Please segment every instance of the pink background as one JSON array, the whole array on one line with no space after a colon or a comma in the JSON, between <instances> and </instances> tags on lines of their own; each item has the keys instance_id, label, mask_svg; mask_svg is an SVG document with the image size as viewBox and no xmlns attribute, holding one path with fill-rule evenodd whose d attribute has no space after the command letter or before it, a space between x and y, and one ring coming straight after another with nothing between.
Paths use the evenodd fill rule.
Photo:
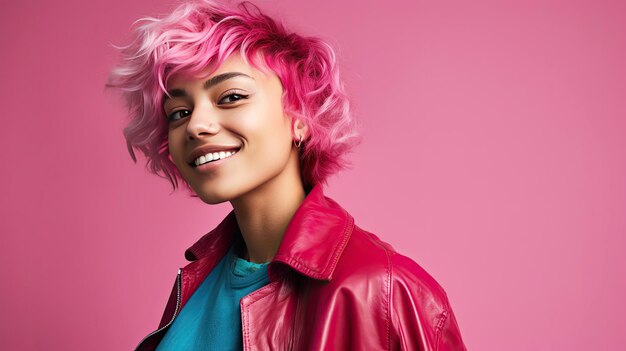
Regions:
<instances>
[{"instance_id":1,"label":"pink background","mask_svg":"<svg viewBox=\"0 0 626 351\"><path fill-rule=\"evenodd\" d=\"M446 288L469 350L620 350L626 342L626 238L626 4L622 1L376 1L320 1L266 0L257 3L301 32L329 39L337 47L346 82L362 124L364 142L353 155L354 168L332 179L326 192L351 212L362 227L371 230L425 267ZM0 262L4 274L0 298L0 342L2 350L128 350L157 325L178 268L185 264L182 251L226 215L229 205L211 207L181 193L170 195L169 184L131 162L121 132L126 117L118 99L103 86L118 54L108 45L127 43L131 22L144 15L160 15L177 4L172 0L51 1L27 0L0 4L1 187Z\"/></svg>"}]
</instances>

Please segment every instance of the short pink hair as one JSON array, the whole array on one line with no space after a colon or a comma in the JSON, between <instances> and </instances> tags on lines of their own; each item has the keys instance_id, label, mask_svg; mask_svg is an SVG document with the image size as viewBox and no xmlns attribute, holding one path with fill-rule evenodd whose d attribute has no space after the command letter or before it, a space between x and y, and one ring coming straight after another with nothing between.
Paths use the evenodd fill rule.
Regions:
<instances>
[{"instance_id":1,"label":"short pink hair","mask_svg":"<svg viewBox=\"0 0 626 351\"><path fill-rule=\"evenodd\" d=\"M303 145L300 157L303 183L308 190L317 182L326 183L329 176L350 165L346 155L360 140L337 65L333 49L323 40L313 37L304 37L286 30L284 26L263 13L254 5L246 1L235 7L226 7L207 0L181 4L165 19L143 18L135 28L135 40L130 44L121 48L122 58L120 64L113 69L107 86L119 88L129 109L130 121L123 131L131 157L136 162L134 149L140 150L147 158L146 167L153 173L169 180L175 191L180 179L191 190L170 158L167 139L168 129L162 105L167 79L177 72L196 75L210 67L216 68L232 54L238 52L243 59L262 70L269 69L278 75L283 87L282 103L284 111L295 119L302 119L308 127L309 134ZM265 59L260 64L256 62L257 52Z\"/></svg>"}]
</instances>

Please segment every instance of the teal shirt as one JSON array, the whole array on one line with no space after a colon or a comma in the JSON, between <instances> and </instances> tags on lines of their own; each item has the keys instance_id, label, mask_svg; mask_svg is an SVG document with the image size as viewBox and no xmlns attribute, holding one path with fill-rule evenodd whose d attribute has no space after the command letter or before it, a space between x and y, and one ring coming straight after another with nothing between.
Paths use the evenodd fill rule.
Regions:
<instances>
[{"instance_id":1,"label":"teal shirt","mask_svg":"<svg viewBox=\"0 0 626 351\"><path fill-rule=\"evenodd\" d=\"M269 279L267 271L268 263L258 264L250 262L238 257L235 252L235 246L231 246L227 254L209 274L193 294L178 315L155 351L234 350L242 350L243 346L241 322L240 303L241 298L269 283Z\"/></svg>"}]
</instances>

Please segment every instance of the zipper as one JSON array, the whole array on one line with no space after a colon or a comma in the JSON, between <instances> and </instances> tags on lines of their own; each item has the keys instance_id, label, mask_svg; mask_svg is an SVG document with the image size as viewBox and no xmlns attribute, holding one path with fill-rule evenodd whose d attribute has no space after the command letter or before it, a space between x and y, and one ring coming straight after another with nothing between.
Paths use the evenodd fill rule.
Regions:
<instances>
[{"instance_id":1,"label":"zipper","mask_svg":"<svg viewBox=\"0 0 626 351\"><path fill-rule=\"evenodd\" d=\"M167 324L160 328L152 332L143 338L135 349L135 351L139 350L144 342L151 337L156 334L164 330L170 326L174 321L179 311L181 301L182 279L181 280L182 272L182 268L179 268L178 271L176 281L177 293L175 310L173 315L171 319Z\"/></svg>"}]
</instances>

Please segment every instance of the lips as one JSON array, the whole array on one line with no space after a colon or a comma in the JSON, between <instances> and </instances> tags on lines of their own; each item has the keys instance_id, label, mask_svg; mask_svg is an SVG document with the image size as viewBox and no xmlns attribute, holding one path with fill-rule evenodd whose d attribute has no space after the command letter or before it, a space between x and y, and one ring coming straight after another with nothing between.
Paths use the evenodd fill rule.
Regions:
<instances>
[{"instance_id":1,"label":"lips","mask_svg":"<svg viewBox=\"0 0 626 351\"><path fill-rule=\"evenodd\" d=\"M205 145L192 151L187 157L185 161L191 166L195 168L195 160L201 156L203 156L209 153L218 152L228 152L226 151L234 152L239 150L242 147L238 145Z\"/></svg>"}]
</instances>

